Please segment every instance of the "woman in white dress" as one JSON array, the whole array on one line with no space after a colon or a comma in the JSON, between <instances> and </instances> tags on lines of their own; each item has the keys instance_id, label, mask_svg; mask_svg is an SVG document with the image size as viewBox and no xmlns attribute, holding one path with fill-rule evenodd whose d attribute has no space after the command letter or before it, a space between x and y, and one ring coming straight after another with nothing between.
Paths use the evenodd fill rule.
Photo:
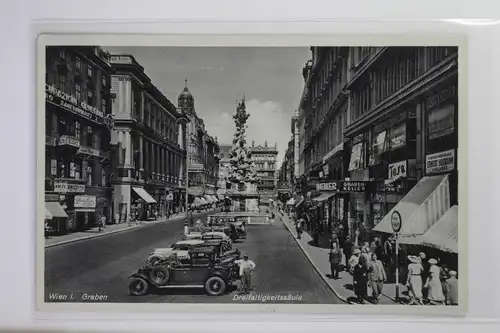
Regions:
<instances>
[{"instance_id":1,"label":"woman in white dress","mask_svg":"<svg viewBox=\"0 0 500 333\"><path fill-rule=\"evenodd\" d=\"M443 292L442 285L440 280L440 276L441 270L439 266L437 266L437 259L431 259L428 261L430 265L429 274L425 286L428 290L428 298L432 305L441 304L445 301L445 297Z\"/></svg>"},{"instance_id":2,"label":"woman in white dress","mask_svg":"<svg viewBox=\"0 0 500 333\"><path fill-rule=\"evenodd\" d=\"M422 298L422 277L423 267L420 258L415 256L410 255L408 258L410 262L408 266L408 273L407 277L406 284L409 290L410 300L410 305L414 304L418 304L423 305Z\"/></svg>"}]
</instances>

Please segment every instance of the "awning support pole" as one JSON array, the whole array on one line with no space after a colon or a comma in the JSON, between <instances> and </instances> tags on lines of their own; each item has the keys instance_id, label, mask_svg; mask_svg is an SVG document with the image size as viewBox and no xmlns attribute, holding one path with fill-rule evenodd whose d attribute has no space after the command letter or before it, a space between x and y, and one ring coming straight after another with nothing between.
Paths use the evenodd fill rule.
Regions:
<instances>
[{"instance_id":1,"label":"awning support pole","mask_svg":"<svg viewBox=\"0 0 500 333\"><path fill-rule=\"evenodd\" d=\"M396 302L399 302L399 250L398 233L395 233L395 244L396 248L395 250L396 272L395 291L395 298Z\"/></svg>"}]
</instances>

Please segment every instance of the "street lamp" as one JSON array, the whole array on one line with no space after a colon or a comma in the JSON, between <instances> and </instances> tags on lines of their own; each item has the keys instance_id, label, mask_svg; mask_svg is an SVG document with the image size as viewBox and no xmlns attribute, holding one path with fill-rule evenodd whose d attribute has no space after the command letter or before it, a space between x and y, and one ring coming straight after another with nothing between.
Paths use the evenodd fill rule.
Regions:
<instances>
[{"instance_id":1,"label":"street lamp","mask_svg":"<svg viewBox=\"0 0 500 333\"><path fill-rule=\"evenodd\" d=\"M184 144L186 153L185 174L185 205L186 221L184 225L184 232L185 234L189 233L189 212L188 205L189 207L188 199L189 177L188 167L189 161L188 137L187 123L191 122L190 121L189 119L185 118L178 118L175 123L177 127L178 127L180 120L181 122L185 122L186 126L185 130L184 131Z\"/></svg>"}]
</instances>

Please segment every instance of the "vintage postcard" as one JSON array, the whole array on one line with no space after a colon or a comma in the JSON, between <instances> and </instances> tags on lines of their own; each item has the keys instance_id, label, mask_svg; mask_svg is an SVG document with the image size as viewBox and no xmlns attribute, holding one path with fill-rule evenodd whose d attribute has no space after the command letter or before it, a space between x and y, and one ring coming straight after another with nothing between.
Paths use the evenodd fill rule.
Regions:
<instances>
[{"instance_id":1,"label":"vintage postcard","mask_svg":"<svg viewBox=\"0 0 500 333\"><path fill-rule=\"evenodd\" d=\"M366 38L366 43L349 43L349 37L303 37L259 44L259 37L231 37L211 43L210 37L187 37L65 36L40 36L38 60L38 167L37 276L39 309L131 309L175 308L217 311L264 311L342 313L375 312L418 314L462 314L467 304L467 187L467 165L465 65L466 46L460 38Z\"/></svg>"}]
</instances>

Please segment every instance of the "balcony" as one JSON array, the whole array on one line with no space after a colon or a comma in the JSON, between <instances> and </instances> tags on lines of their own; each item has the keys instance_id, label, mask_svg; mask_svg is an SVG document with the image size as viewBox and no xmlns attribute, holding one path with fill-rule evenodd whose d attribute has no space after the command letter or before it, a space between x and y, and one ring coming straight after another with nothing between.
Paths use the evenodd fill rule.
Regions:
<instances>
[{"instance_id":1,"label":"balcony","mask_svg":"<svg viewBox=\"0 0 500 333\"><path fill-rule=\"evenodd\" d=\"M67 147L80 148L80 142L77 138L70 136L66 135L62 135L59 139L58 146Z\"/></svg>"}]
</instances>

